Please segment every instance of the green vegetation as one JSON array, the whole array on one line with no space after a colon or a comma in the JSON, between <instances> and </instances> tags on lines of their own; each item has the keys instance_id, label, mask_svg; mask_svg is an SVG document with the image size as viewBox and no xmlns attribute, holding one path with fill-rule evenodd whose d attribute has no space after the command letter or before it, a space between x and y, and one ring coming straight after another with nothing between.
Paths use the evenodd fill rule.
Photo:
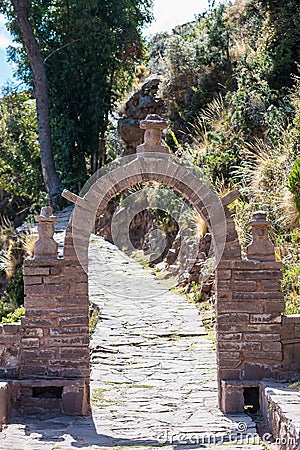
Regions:
<instances>
[{"instance_id":1,"label":"green vegetation","mask_svg":"<svg viewBox=\"0 0 300 450\"><path fill-rule=\"evenodd\" d=\"M106 139L109 126L109 116L115 108L117 103L131 87L136 68L142 57L144 45L140 30L151 18L150 10L151 0L108 0L104 2L97 0L65 0L61 2L36 1L28 0L28 18L42 57L48 81L50 116L52 132L53 150L56 166L64 186L75 191L79 191L87 179L107 161ZM19 45L10 49L10 57L17 65L17 72L20 79L32 87L34 81L25 50L24 39L20 32L16 18L16 13L9 1L1 0L0 9L8 16L10 30L15 40Z\"/></svg>"},{"instance_id":2,"label":"green vegetation","mask_svg":"<svg viewBox=\"0 0 300 450\"><path fill-rule=\"evenodd\" d=\"M0 183L1 187L0 200L0 214L5 216L12 220L16 220L16 216L20 214L22 219L27 214L34 211L39 207L41 203L46 201L42 180L42 175L40 167L40 160L37 127L35 104L30 93L26 92L17 93L9 89L4 91L4 96L0 103Z\"/></svg>"},{"instance_id":3,"label":"green vegetation","mask_svg":"<svg viewBox=\"0 0 300 450\"><path fill-rule=\"evenodd\" d=\"M236 224L245 256L245 249L251 239L248 224L254 211L265 210L272 221L271 238L274 244L277 258L282 260L284 265L282 286L287 299L287 313L299 312L300 302L299 289L300 255L300 162L299 158L300 104L298 69L300 62L300 34L295 23L300 13L300 4L295 1L288 2L245 0L215 7L190 24L176 28L173 33L155 36L150 54L150 66L164 73L161 94L166 103L171 123L166 138L168 145L178 156L187 155L203 170L207 178L218 193L223 195L232 189L239 189L242 195L230 208Z\"/></svg>"}]
</instances>

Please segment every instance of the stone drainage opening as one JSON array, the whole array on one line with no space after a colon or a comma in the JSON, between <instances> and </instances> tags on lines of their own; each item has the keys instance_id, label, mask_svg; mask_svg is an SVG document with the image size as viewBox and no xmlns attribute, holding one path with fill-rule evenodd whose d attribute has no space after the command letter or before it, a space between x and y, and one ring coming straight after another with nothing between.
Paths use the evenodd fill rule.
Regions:
<instances>
[{"instance_id":1,"label":"stone drainage opening","mask_svg":"<svg viewBox=\"0 0 300 450\"><path fill-rule=\"evenodd\" d=\"M260 390L258 386L256 387L244 387L243 391L244 399L244 408L245 412L250 414L257 413L260 409Z\"/></svg>"},{"instance_id":2,"label":"stone drainage opening","mask_svg":"<svg viewBox=\"0 0 300 450\"><path fill-rule=\"evenodd\" d=\"M63 387L51 386L47 386L45 387L33 387L32 390L32 397L37 398L60 399L62 398L63 391Z\"/></svg>"}]
</instances>

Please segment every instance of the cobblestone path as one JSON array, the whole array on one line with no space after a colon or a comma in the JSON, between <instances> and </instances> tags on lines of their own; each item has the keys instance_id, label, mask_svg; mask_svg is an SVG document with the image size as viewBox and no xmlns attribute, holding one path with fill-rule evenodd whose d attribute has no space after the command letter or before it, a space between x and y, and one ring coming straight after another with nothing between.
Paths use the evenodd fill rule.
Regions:
<instances>
[{"instance_id":1,"label":"cobblestone path","mask_svg":"<svg viewBox=\"0 0 300 450\"><path fill-rule=\"evenodd\" d=\"M166 450L179 449L215 448L224 450L243 449L263 450L263 446L259 444L254 425L246 414L225 416L217 408L216 364L213 343L208 339L196 306L182 297L167 291L156 279L153 274L134 261L127 258L112 245L94 236L90 246L90 299L99 306L101 314L91 344L91 384L92 414L87 418L61 416L14 418L11 424L0 433L0 448L12 450L109 449L121 450L134 449L157 449L163 446ZM236 443L241 431L245 431L249 443Z\"/></svg>"}]
</instances>

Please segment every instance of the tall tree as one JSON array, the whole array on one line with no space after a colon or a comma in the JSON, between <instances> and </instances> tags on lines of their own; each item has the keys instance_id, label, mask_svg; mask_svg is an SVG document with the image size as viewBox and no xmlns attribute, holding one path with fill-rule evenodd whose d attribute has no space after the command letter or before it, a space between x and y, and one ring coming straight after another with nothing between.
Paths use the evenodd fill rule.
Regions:
<instances>
[{"instance_id":1,"label":"tall tree","mask_svg":"<svg viewBox=\"0 0 300 450\"><path fill-rule=\"evenodd\" d=\"M40 153L42 170L45 186L49 196L50 204L55 207L59 206L60 194L62 190L61 182L55 168L52 148L48 96L48 86L45 68L38 44L33 32L29 19L29 8L27 0L11 0L11 1L17 21L19 32L25 48L32 73L36 102L38 125L38 130L40 146Z\"/></svg>"},{"instance_id":2,"label":"tall tree","mask_svg":"<svg viewBox=\"0 0 300 450\"><path fill-rule=\"evenodd\" d=\"M151 20L150 7L153 0L64 0L60 1L50 0L28 0L30 21L43 58L49 85L49 101L55 160L65 186L76 191L80 188L90 174L94 172L105 163L106 157L105 137L111 113L119 100L131 86L136 67L142 56L143 43L141 37L141 30L144 24ZM14 50L13 57L19 67L19 72L27 82L29 78L24 59L24 51L21 47ZM11 30L18 40L18 31L11 20Z\"/></svg>"}]
</instances>

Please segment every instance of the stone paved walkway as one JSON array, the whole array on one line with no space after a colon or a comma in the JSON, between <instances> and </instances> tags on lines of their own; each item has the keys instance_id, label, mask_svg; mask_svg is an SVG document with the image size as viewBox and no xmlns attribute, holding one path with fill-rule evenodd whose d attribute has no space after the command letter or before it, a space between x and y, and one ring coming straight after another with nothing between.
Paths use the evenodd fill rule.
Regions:
<instances>
[{"instance_id":1,"label":"stone paved walkway","mask_svg":"<svg viewBox=\"0 0 300 450\"><path fill-rule=\"evenodd\" d=\"M94 236L90 246L90 293L92 301L100 308L101 316L91 343L92 357L91 389L92 405L92 414L86 418L62 416L15 418L0 434L0 449L18 450L101 449L157 449L163 446L166 450L179 449L216 448L224 450L243 449L263 450L263 446L258 443L253 422L247 415L224 416L217 407L216 364L214 347L207 337L196 307L184 298L167 291L155 278L153 274L134 261L127 258L112 245ZM250 444L238 444L237 438L246 427Z\"/></svg>"}]
</instances>

